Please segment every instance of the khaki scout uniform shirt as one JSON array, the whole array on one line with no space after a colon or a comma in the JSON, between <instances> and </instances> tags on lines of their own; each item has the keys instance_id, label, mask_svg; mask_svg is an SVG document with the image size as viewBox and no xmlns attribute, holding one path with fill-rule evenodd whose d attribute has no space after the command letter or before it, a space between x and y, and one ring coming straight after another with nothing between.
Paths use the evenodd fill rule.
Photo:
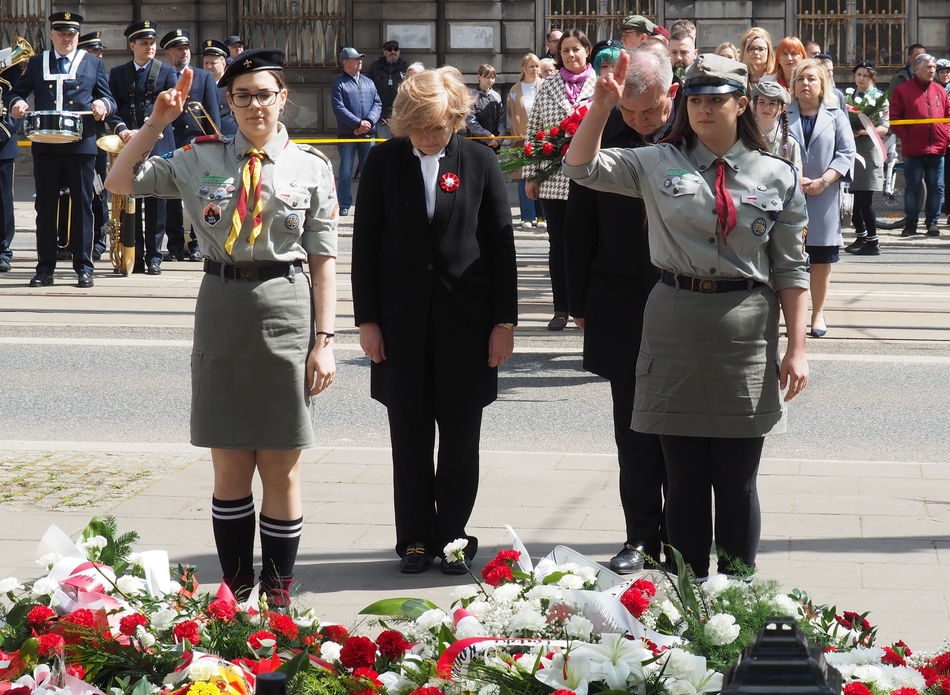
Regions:
<instances>
[{"instance_id":1,"label":"khaki scout uniform shirt","mask_svg":"<svg viewBox=\"0 0 950 695\"><path fill-rule=\"evenodd\" d=\"M748 148L739 140L725 155L727 188L735 203L737 224L725 241L717 228L715 184L717 157L700 142L691 150L668 144L642 148L602 150L592 162L582 166L563 166L563 174L583 185L598 190L644 198L649 221L649 242L653 264L671 272L706 279L751 279L772 285L775 290L809 286L803 252L803 229L807 223L804 197L794 168L786 161Z\"/></svg>"},{"instance_id":2,"label":"khaki scout uniform shirt","mask_svg":"<svg viewBox=\"0 0 950 695\"><path fill-rule=\"evenodd\" d=\"M248 243L252 224L251 195L243 227L229 255L224 246L232 226L232 215L242 188L242 173L249 160L246 152L252 146L240 132L232 139L197 141L164 156L149 158L133 182L133 195L163 198L180 198L194 225L195 232L204 255L215 261L226 263L271 262L289 262L304 260L310 254L335 257L337 252L337 201L331 166L327 159L291 142L283 125L279 125L277 135L262 148L265 154L261 176L263 228L253 247Z\"/></svg>"}]
</instances>

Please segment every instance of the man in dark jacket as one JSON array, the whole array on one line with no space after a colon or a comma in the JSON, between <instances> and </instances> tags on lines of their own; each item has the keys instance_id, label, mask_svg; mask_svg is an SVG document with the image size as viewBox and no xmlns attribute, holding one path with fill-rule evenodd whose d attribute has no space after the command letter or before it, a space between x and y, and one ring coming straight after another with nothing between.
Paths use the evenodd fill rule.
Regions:
<instances>
[{"instance_id":1,"label":"man in dark jacket","mask_svg":"<svg viewBox=\"0 0 950 695\"><path fill-rule=\"evenodd\" d=\"M377 125L377 133L380 138L390 139L391 135L389 128L385 121L389 118L392 112L392 107L399 87L405 78L405 73L409 63L401 58L399 43L393 39L383 44L384 55L370 65L368 75L375 83L382 106L381 119Z\"/></svg>"},{"instance_id":2,"label":"man in dark jacket","mask_svg":"<svg viewBox=\"0 0 950 695\"><path fill-rule=\"evenodd\" d=\"M938 221L944 190L943 166L950 136L950 126L942 122L911 125L893 125L892 129L901 142L904 161L905 193L905 222L902 237L915 236L920 212L920 190L922 181L926 180L927 192L925 222L928 236L939 236ZM925 53L917 56L914 65L914 77L897 86L890 98L890 122L905 119L933 119L950 118L950 101L946 90L934 81L936 70L936 61L933 56Z\"/></svg>"},{"instance_id":3,"label":"man in dark jacket","mask_svg":"<svg viewBox=\"0 0 950 695\"><path fill-rule=\"evenodd\" d=\"M907 64L896 73L891 79L888 85L887 93L889 97L893 95L897 86L914 77L914 66L916 57L926 52L926 48L920 44L913 44L907 48Z\"/></svg>"},{"instance_id":4,"label":"man in dark jacket","mask_svg":"<svg viewBox=\"0 0 950 695\"><path fill-rule=\"evenodd\" d=\"M13 177L14 171L14 163L18 155L17 132L24 119L13 119L6 113L0 121L0 272L8 272L11 268L11 262L13 253L11 247L15 232Z\"/></svg>"},{"instance_id":5,"label":"man in dark jacket","mask_svg":"<svg viewBox=\"0 0 950 695\"><path fill-rule=\"evenodd\" d=\"M355 160L358 152L361 168L375 139L377 124L381 117L382 105L374 82L368 77L361 75L363 55L351 47L346 47L339 53L344 72L334 82L331 91L332 110L337 120L337 133L340 138L351 140L365 140L365 142L344 142L338 144L340 163L337 185L341 216L347 216L353 201L351 187Z\"/></svg>"}]
</instances>

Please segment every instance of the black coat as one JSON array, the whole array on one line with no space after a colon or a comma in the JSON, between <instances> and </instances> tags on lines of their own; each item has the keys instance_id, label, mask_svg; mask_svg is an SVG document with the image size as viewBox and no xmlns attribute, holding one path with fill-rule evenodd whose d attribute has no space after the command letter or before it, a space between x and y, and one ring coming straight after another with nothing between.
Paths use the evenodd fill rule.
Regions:
<instances>
[{"instance_id":1,"label":"black coat","mask_svg":"<svg viewBox=\"0 0 950 695\"><path fill-rule=\"evenodd\" d=\"M566 215L565 236L568 296L571 315L585 319L583 365L585 369L610 380L626 381L634 372L641 339L644 307L648 296L659 277L659 271L651 264L648 240L646 210L642 199L612 193L598 192L571 181ZM624 123L616 108L610 115L602 137L601 148L643 146L643 139Z\"/></svg>"},{"instance_id":2,"label":"black coat","mask_svg":"<svg viewBox=\"0 0 950 695\"><path fill-rule=\"evenodd\" d=\"M487 366L489 335L497 323L517 321L517 275L511 214L505 183L492 150L467 141L456 134L452 137L440 162L439 178L450 172L458 176L459 186L453 193L438 187L432 223L427 218L424 185L420 162L407 139L395 138L373 147L363 168L356 204L352 259L353 304L356 324L379 323L387 359L371 368L371 396L388 407L421 409L423 376L426 350L434 351L436 416L469 413L493 402L497 395L497 369Z\"/></svg>"},{"instance_id":3,"label":"black coat","mask_svg":"<svg viewBox=\"0 0 950 695\"><path fill-rule=\"evenodd\" d=\"M177 78L173 66L159 62L160 67L153 94L146 94L147 81L149 70L145 71L135 82L131 94L126 78L126 66L131 64L134 74L135 64L131 62L114 67L109 74L109 86L117 105L117 112L106 120L117 134L129 129L137 129L143 127L144 118L150 115L153 109L155 100L160 93L177 85ZM175 150L174 133L170 123L163 131L163 137L157 141L152 150L152 155L162 155Z\"/></svg>"},{"instance_id":4,"label":"black coat","mask_svg":"<svg viewBox=\"0 0 950 695\"><path fill-rule=\"evenodd\" d=\"M190 66L194 73L194 78L187 100L188 104L195 101L200 102L215 125L220 128L220 115L217 86L212 74L200 68ZM200 111L193 108L187 108L172 124L174 135L174 147L179 148L192 142L195 137L214 134L214 129ZM173 73L172 77L177 85L177 73Z\"/></svg>"}]
</instances>

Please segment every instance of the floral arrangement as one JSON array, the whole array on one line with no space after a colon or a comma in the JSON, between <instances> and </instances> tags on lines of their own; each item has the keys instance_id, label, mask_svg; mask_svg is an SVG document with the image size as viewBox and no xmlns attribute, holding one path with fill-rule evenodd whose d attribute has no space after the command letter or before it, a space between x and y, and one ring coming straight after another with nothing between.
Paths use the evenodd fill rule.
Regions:
<instances>
[{"instance_id":1,"label":"floral arrangement","mask_svg":"<svg viewBox=\"0 0 950 695\"><path fill-rule=\"evenodd\" d=\"M502 159L501 168L503 172L513 172L529 166L534 172L529 176L540 184L552 176L560 172L562 159L569 148L571 139L576 132L589 107L587 101L575 106L573 111L559 124L537 131L533 138L527 137L522 147L504 150L500 152Z\"/></svg>"},{"instance_id":2,"label":"floral arrangement","mask_svg":"<svg viewBox=\"0 0 950 695\"><path fill-rule=\"evenodd\" d=\"M846 109L848 114L851 127L854 132L868 129L867 124L862 121L861 115L865 116L872 124L878 124L882 115L887 107L887 93L876 88L869 92L858 96L856 89L852 87L845 90Z\"/></svg>"},{"instance_id":3,"label":"floral arrangement","mask_svg":"<svg viewBox=\"0 0 950 695\"><path fill-rule=\"evenodd\" d=\"M690 695L721 690L725 674L766 623L777 617L791 618L845 680L844 695L950 695L950 645L933 655L914 654L904 642L879 647L867 615L816 604L802 591L783 592L775 582L740 576L715 576L699 584L674 550L677 575L653 569L625 579L561 545L535 565L512 531L513 548L500 551L470 583L457 587L447 612L425 599L390 598L369 606L361 612L374 617L375 637L357 634L340 625L320 624L310 611L274 611L256 593L240 604L225 587L212 594L199 590L191 567L169 567L164 551L132 552L135 534L117 535L114 519L93 519L75 543L53 526L43 538L38 556L48 575L25 585L12 578L0 580L4 600L0 610L0 695L249 695L259 674L277 671L287 674L291 695L593 695L610 691L655 695ZM465 539L446 546L446 557L464 558Z\"/></svg>"}]
</instances>

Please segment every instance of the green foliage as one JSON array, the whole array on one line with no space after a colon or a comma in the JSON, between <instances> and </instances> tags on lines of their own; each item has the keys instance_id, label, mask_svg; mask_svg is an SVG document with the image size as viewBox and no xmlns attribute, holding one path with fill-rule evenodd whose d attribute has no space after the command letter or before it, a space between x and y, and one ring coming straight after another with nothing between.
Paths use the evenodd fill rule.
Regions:
<instances>
[{"instance_id":1,"label":"green foliage","mask_svg":"<svg viewBox=\"0 0 950 695\"><path fill-rule=\"evenodd\" d=\"M86 541L96 536L103 536L107 541L107 545L99 550L96 561L114 567L117 574L123 573L129 557L132 551L132 544L138 541L139 537L137 533L133 531L118 535L118 527L115 517L110 515L102 519L94 516L82 532L82 541Z\"/></svg>"},{"instance_id":2,"label":"green foliage","mask_svg":"<svg viewBox=\"0 0 950 695\"><path fill-rule=\"evenodd\" d=\"M337 675L325 669L311 669L305 672L300 672L288 680L288 695L351 695L347 683Z\"/></svg>"},{"instance_id":3,"label":"green foliage","mask_svg":"<svg viewBox=\"0 0 950 695\"><path fill-rule=\"evenodd\" d=\"M372 615L398 617L416 619L428 610L438 609L437 605L425 599L413 598L390 598L373 603L360 611L361 615Z\"/></svg>"}]
</instances>

